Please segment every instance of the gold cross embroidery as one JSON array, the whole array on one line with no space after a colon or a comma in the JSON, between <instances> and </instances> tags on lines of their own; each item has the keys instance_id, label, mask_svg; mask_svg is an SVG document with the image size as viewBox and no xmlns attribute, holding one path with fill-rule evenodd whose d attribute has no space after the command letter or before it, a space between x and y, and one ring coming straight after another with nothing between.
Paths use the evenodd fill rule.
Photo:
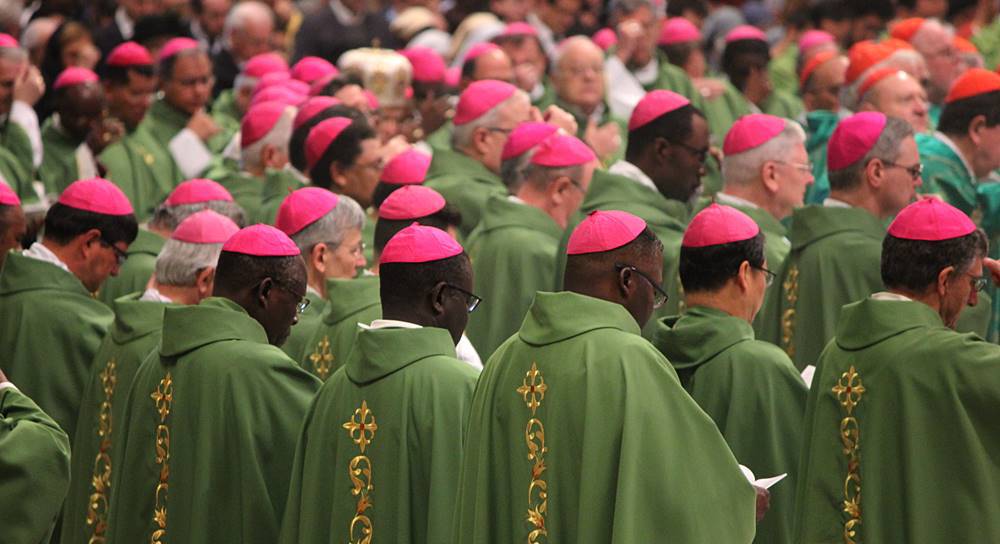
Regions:
<instances>
[{"instance_id":1,"label":"gold cross embroidery","mask_svg":"<svg viewBox=\"0 0 1000 544\"><path fill-rule=\"evenodd\" d=\"M311 354L309 358L313 366L315 373L321 380L326 381L332 369L334 358L330 351L330 344L328 336L324 335L322 339L317 345L316 351Z\"/></svg>"},{"instance_id":2,"label":"gold cross embroidery","mask_svg":"<svg viewBox=\"0 0 1000 544\"><path fill-rule=\"evenodd\" d=\"M531 411L533 416L544 398L547 387L535 362L533 362L530 369L526 374L522 385L517 390Z\"/></svg>"},{"instance_id":3,"label":"gold cross embroidery","mask_svg":"<svg viewBox=\"0 0 1000 544\"><path fill-rule=\"evenodd\" d=\"M352 440L359 446L361 453L364 453L366 448L374 439L375 432L378 428L375 418L367 406L366 401L363 401L361 407L356 409L351 419L341 426L347 430Z\"/></svg>"}]
</instances>

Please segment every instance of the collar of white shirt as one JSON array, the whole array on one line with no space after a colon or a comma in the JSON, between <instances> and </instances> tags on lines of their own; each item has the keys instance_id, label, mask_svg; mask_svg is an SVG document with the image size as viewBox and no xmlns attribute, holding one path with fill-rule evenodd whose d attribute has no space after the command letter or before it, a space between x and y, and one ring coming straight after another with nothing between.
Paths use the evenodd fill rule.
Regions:
<instances>
[{"instance_id":1,"label":"collar of white shirt","mask_svg":"<svg viewBox=\"0 0 1000 544\"><path fill-rule=\"evenodd\" d=\"M658 59L654 55L650 61L644 66L633 71L634 75L639 82L644 85L649 85L655 82L659 75Z\"/></svg>"},{"instance_id":2,"label":"collar of white shirt","mask_svg":"<svg viewBox=\"0 0 1000 544\"><path fill-rule=\"evenodd\" d=\"M167 303L171 303L174 301L168 297L164 295L154 287L150 287L145 290L139 301L145 301Z\"/></svg>"},{"instance_id":3,"label":"collar of white shirt","mask_svg":"<svg viewBox=\"0 0 1000 544\"><path fill-rule=\"evenodd\" d=\"M21 255L28 257L54 265L68 272L72 273L64 262L54 253L40 242L35 242L26 250Z\"/></svg>"},{"instance_id":4,"label":"collar of white shirt","mask_svg":"<svg viewBox=\"0 0 1000 544\"><path fill-rule=\"evenodd\" d=\"M743 198L727 194L723 192L716 193L716 201L720 204L731 206L741 206L756 209L760 207L756 204Z\"/></svg>"},{"instance_id":5,"label":"collar of white shirt","mask_svg":"<svg viewBox=\"0 0 1000 544\"><path fill-rule=\"evenodd\" d=\"M633 164L624 160L619 160L608 169L609 173L622 176L630 179L652 190L657 191L657 187L651 179L643 171Z\"/></svg>"},{"instance_id":6,"label":"collar of white shirt","mask_svg":"<svg viewBox=\"0 0 1000 544\"><path fill-rule=\"evenodd\" d=\"M370 325L358 324L363 328L372 329L395 328L418 329L423 327L413 323L398 320L382 319L377 319L372 321Z\"/></svg>"},{"instance_id":7,"label":"collar of white shirt","mask_svg":"<svg viewBox=\"0 0 1000 544\"><path fill-rule=\"evenodd\" d=\"M823 201L823 207L840 208L851 208L851 205L841 200L829 197Z\"/></svg>"},{"instance_id":8,"label":"collar of white shirt","mask_svg":"<svg viewBox=\"0 0 1000 544\"><path fill-rule=\"evenodd\" d=\"M883 291L871 295L871 299L875 300L886 301L912 301L912 299L903 295L896 293L887 292Z\"/></svg>"}]
</instances>

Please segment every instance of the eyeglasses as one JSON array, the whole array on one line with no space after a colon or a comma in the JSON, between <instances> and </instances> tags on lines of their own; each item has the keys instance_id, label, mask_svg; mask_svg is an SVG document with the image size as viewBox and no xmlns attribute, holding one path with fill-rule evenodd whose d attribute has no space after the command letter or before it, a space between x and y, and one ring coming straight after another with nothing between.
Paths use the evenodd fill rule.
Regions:
<instances>
[{"instance_id":1,"label":"eyeglasses","mask_svg":"<svg viewBox=\"0 0 1000 544\"><path fill-rule=\"evenodd\" d=\"M766 277L765 282L765 286L768 287L772 286L777 276L777 274L767 269L762 266L757 266L751 265L751 267L765 273Z\"/></svg>"},{"instance_id":2,"label":"eyeglasses","mask_svg":"<svg viewBox=\"0 0 1000 544\"><path fill-rule=\"evenodd\" d=\"M462 294L466 297L466 307L468 313L472 313L482 302L482 298L468 291L449 283L445 283L444 287L452 289Z\"/></svg>"},{"instance_id":3,"label":"eyeglasses","mask_svg":"<svg viewBox=\"0 0 1000 544\"><path fill-rule=\"evenodd\" d=\"M620 273L623 270L630 270L648 282L654 291L653 308L657 309L663 306L668 299L668 294L660 285L647 275L634 266L618 263L615 266L615 270Z\"/></svg>"},{"instance_id":4,"label":"eyeglasses","mask_svg":"<svg viewBox=\"0 0 1000 544\"><path fill-rule=\"evenodd\" d=\"M122 266L128 258L128 254L120 249L112 243L102 238L99 240L100 244L111 249L114 253L116 257L118 266Z\"/></svg>"},{"instance_id":5,"label":"eyeglasses","mask_svg":"<svg viewBox=\"0 0 1000 544\"><path fill-rule=\"evenodd\" d=\"M514 130L510 128L496 127L485 127L487 131L496 132L500 132L506 135L508 135Z\"/></svg>"},{"instance_id":6,"label":"eyeglasses","mask_svg":"<svg viewBox=\"0 0 1000 544\"><path fill-rule=\"evenodd\" d=\"M782 161L778 160L773 162L780 164L787 165L799 170L804 173L808 174L812 174L814 166L812 163L799 163L787 161Z\"/></svg>"},{"instance_id":7,"label":"eyeglasses","mask_svg":"<svg viewBox=\"0 0 1000 544\"><path fill-rule=\"evenodd\" d=\"M979 292L984 291L988 284L989 278L985 277L979 277L975 276L970 273L966 273L971 279L971 284L974 291Z\"/></svg>"},{"instance_id":8,"label":"eyeglasses","mask_svg":"<svg viewBox=\"0 0 1000 544\"><path fill-rule=\"evenodd\" d=\"M295 303L297 313L302 314L306 311L309 306L311 301L306 297L303 296L299 301ZM296 296L294 292L282 285L276 282L274 284L275 288L280 289L294 296Z\"/></svg>"},{"instance_id":9,"label":"eyeglasses","mask_svg":"<svg viewBox=\"0 0 1000 544\"><path fill-rule=\"evenodd\" d=\"M684 148L696 158L700 164L705 164L709 155L710 147L698 148L680 142L668 140L671 145L675 145Z\"/></svg>"},{"instance_id":10,"label":"eyeglasses","mask_svg":"<svg viewBox=\"0 0 1000 544\"><path fill-rule=\"evenodd\" d=\"M923 169L922 162L911 166L902 165L889 161L882 161L887 168L900 168L906 171L914 181L922 177Z\"/></svg>"}]
</instances>

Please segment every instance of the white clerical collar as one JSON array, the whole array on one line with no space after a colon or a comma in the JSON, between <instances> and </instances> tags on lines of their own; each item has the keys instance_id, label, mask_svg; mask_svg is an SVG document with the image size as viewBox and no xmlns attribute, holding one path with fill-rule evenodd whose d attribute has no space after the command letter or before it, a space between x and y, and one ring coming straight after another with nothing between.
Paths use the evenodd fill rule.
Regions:
<instances>
[{"instance_id":1,"label":"white clerical collar","mask_svg":"<svg viewBox=\"0 0 1000 544\"><path fill-rule=\"evenodd\" d=\"M150 287L145 290L143 294L139 300L142 301L158 302L163 303L171 303L174 301L166 296L162 294L159 290L154 287Z\"/></svg>"},{"instance_id":2,"label":"white clerical collar","mask_svg":"<svg viewBox=\"0 0 1000 544\"><path fill-rule=\"evenodd\" d=\"M637 80L643 85L649 85L655 82L659 75L658 59L654 55L646 65L635 70L632 71Z\"/></svg>"},{"instance_id":3,"label":"white clerical collar","mask_svg":"<svg viewBox=\"0 0 1000 544\"><path fill-rule=\"evenodd\" d=\"M123 7L119 7L116 11L114 16L114 20L124 40L129 40L133 39L135 23L128 15Z\"/></svg>"},{"instance_id":4,"label":"white clerical collar","mask_svg":"<svg viewBox=\"0 0 1000 544\"><path fill-rule=\"evenodd\" d=\"M22 252L22 255L28 257L57 266L67 272L72 273L66 264L54 253L40 242L35 242L26 250Z\"/></svg>"},{"instance_id":5,"label":"white clerical collar","mask_svg":"<svg viewBox=\"0 0 1000 544\"><path fill-rule=\"evenodd\" d=\"M854 207L849 204L841 200L835 198L827 197L823 202L823 207L838 208L849 208Z\"/></svg>"},{"instance_id":6,"label":"white clerical collar","mask_svg":"<svg viewBox=\"0 0 1000 544\"><path fill-rule=\"evenodd\" d=\"M339 0L332 0L328 3L338 21L344 26L355 26L360 24L362 17L358 14L356 14L348 8Z\"/></svg>"},{"instance_id":7,"label":"white clerical collar","mask_svg":"<svg viewBox=\"0 0 1000 544\"><path fill-rule=\"evenodd\" d=\"M896 293L886 292L885 291L872 294L870 298L874 300L885 301L912 301L912 299L903 295Z\"/></svg>"},{"instance_id":8,"label":"white clerical collar","mask_svg":"<svg viewBox=\"0 0 1000 544\"><path fill-rule=\"evenodd\" d=\"M507 198L508 201L519 204L526 204L524 200L519 197L515 195L508 195Z\"/></svg>"},{"instance_id":9,"label":"white clerical collar","mask_svg":"<svg viewBox=\"0 0 1000 544\"><path fill-rule=\"evenodd\" d=\"M619 160L608 169L609 173L622 176L630 179L643 186L655 191L658 190L653 181L639 168L626 160Z\"/></svg>"},{"instance_id":10,"label":"white clerical collar","mask_svg":"<svg viewBox=\"0 0 1000 544\"><path fill-rule=\"evenodd\" d=\"M933 134L947 146L958 156L974 184L979 181L972 168L962 152L952 139L951 139L945 134L939 131L937 131Z\"/></svg>"},{"instance_id":11,"label":"white clerical collar","mask_svg":"<svg viewBox=\"0 0 1000 544\"><path fill-rule=\"evenodd\" d=\"M756 204L743 198L722 192L716 193L716 201L720 204L731 206L741 206L756 209L760 207Z\"/></svg>"},{"instance_id":12,"label":"white clerical collar","mask_svg":"<svg viewBox=\"0 0 1000 544\"><path fill-rule=\"evenodd\" d=\"M409 322L399 320L383 319L377 319L372 321L370 325L359 324L362 328L371 329L395 328L416 329L422 328L422 326Z\"/></svg>"},{"instance_id":13,"label":"white clerical collar","mask_svg":"<svg viewBox=\"0 0 1000 544\"><path fill-rule=\"evenodd\" d=\"M307 285L307 294L311 293L312 294L320 298L323 298L321 293L317 290L312 287Z\"/></svg>"}]
</instances>

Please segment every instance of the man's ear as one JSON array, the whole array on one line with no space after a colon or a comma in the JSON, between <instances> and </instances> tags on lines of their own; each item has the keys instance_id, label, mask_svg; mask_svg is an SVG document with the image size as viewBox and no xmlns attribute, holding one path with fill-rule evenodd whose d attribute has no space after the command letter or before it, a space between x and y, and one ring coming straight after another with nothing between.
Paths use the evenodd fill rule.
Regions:
<instances>
[{"instance_id":1,"label":"man's ear","mask_svg":"<svg viewBox=\"0 0 1000 544\"><path fill-rule=\"evenodd\" d=\"M489 146L487 141L489 137L490 131L484 127L479 127L474 130L472 140L472 145L474 150L478 155L483 156L487 155L489 151Z\"/></svg>"},{"instance_id":2,"label":"man's ear","mask_svg":"<svg viewBox=\"0 0 1000 544\"><path fill-rule=\"evenodd\" d=\"M314 245L309 255L309 265L316 269L321 274L325 273L327 252L330 250L326 244L321 242Z\"/></svg>"},{"instance_id":3,"label":"man's ear","mask_svg":"<svg viewBox=\"0 0 1000 544\"><path fill-rule=\"evenodd\" d=\"M212 295L214 287L214 283L215 267L207 267L198 271L195 283L197 290L199 301Z\"/></svg>"},{"instance_id":4,"label":"man's ear","mask_svg":"<svg viewBox=\"0 0 1000 544\"><path fill-rule=\"evenodd\" d=\"M968 128L968 136L970 139L977 147L981 144L983 137L981 133L982 129L986 128L986 119L984 115L977 115L971 121Z\"/></svg>"},{"instance_id":5,"label":"man's ear","mask_svg":"<svg viewBox=\"0 0 1000 544\"><path fill-rule=\"evenodd\" d=\"M939 272L935 288L939 297L944 297L948 288L947 285L955 271L955 266L948 266Z\"/></svg>"},{"instance_id":6,"label":"man's ear","mask_svg":"<svg viewBox=\"0 0 1000 544\"><path fill-rule=\"evenodd\" d=\"M741 292L745 293L749 291L751 282L750 275L751 267L749 261L743 261L740 265L735 279Z\"/></svg>"},{"instance_id":7,"label":"man's ear","mask_svg":"<svg viewBox=\"0 0 1000 544\"><path fill-rule=\"evenodd\" d=\"M619 271L618 278L618 288L624 300L627 300L632 292L635 290L635 276L630 268L623 268Z\"/></svg>"},{"instance_id":8,"label":"man's ear","mask_svg":"<svg viewBox=\"0 0 1000 544\"><path fill-rule=\"evenodd\" d=\"M761 167L760 175L764 185L769 194L773 195L778 191L779 186L776 163L772 161L766 161Z\"/></svg>"},{"instance_id":9,"label":"man's ear","mask_svg":"<svg viewBox=\"0 0 1000 544\"><path fill-rule=\"evenodd\" d=\"M874 188L878 188L881 187L885 172L885 165L881 162L883 161L875 159L877 160L871 160L865 167L866 178L865 181Z\"/></svg>"},{"instance_id":10,"label":"man's ear","mask_svg":"<svg viewBox=\"0 0 1000 544\"><path fill-rule=\"evenodd\" d=\"M576 189L568 176L560 176L549 184L547 189L549 201L556 205L562 204L565 200L568 191L575 191Z\"/></svg>"},{"instance_id":11,"label":"man's ear","mask_svg":"<svg viewBox=\"0 0 1000 544\"><path fill-rule=\"evenodd\" d=\"M334 161L330 167L330 176L334 186L339 188L341 192L349 184L349 180L345 174L345 173Z\"/></svg>"},{"instance_id":12,"label":"man's ear","mask_svg":"<svg viewBox=\"0 0 1000 544\"><path fill-rule=\"evenodd\" d=\"M263 308L269 307L270 303L270 295L275 286L273 279L268 277L261 281L255 289L254 297L259 305Z\"/></svg>"},{"instance_id":13,"label":"man's ear","mask_svg":"<svg viewBox=\"0 0 1000 544\"><path fill-rule=\"evenodd\" d=\"M445 313L444 297L445 289L445 282L442 281L437 283L431 290L429 294L431 307L435 316L442 315Z\"/></svg>"},{"instance_id":14,"label":"man's ear","mask_svg":"<svg viewBox=\"0 0 1000 544\"><path fill-rule=\"evenodd\" d=\"M101 247L101 231L98 229L90 229L77 238L79 241L79 250L81 253L81 258L88 259L92 253Z\"/></svg>"}]
</instances>

